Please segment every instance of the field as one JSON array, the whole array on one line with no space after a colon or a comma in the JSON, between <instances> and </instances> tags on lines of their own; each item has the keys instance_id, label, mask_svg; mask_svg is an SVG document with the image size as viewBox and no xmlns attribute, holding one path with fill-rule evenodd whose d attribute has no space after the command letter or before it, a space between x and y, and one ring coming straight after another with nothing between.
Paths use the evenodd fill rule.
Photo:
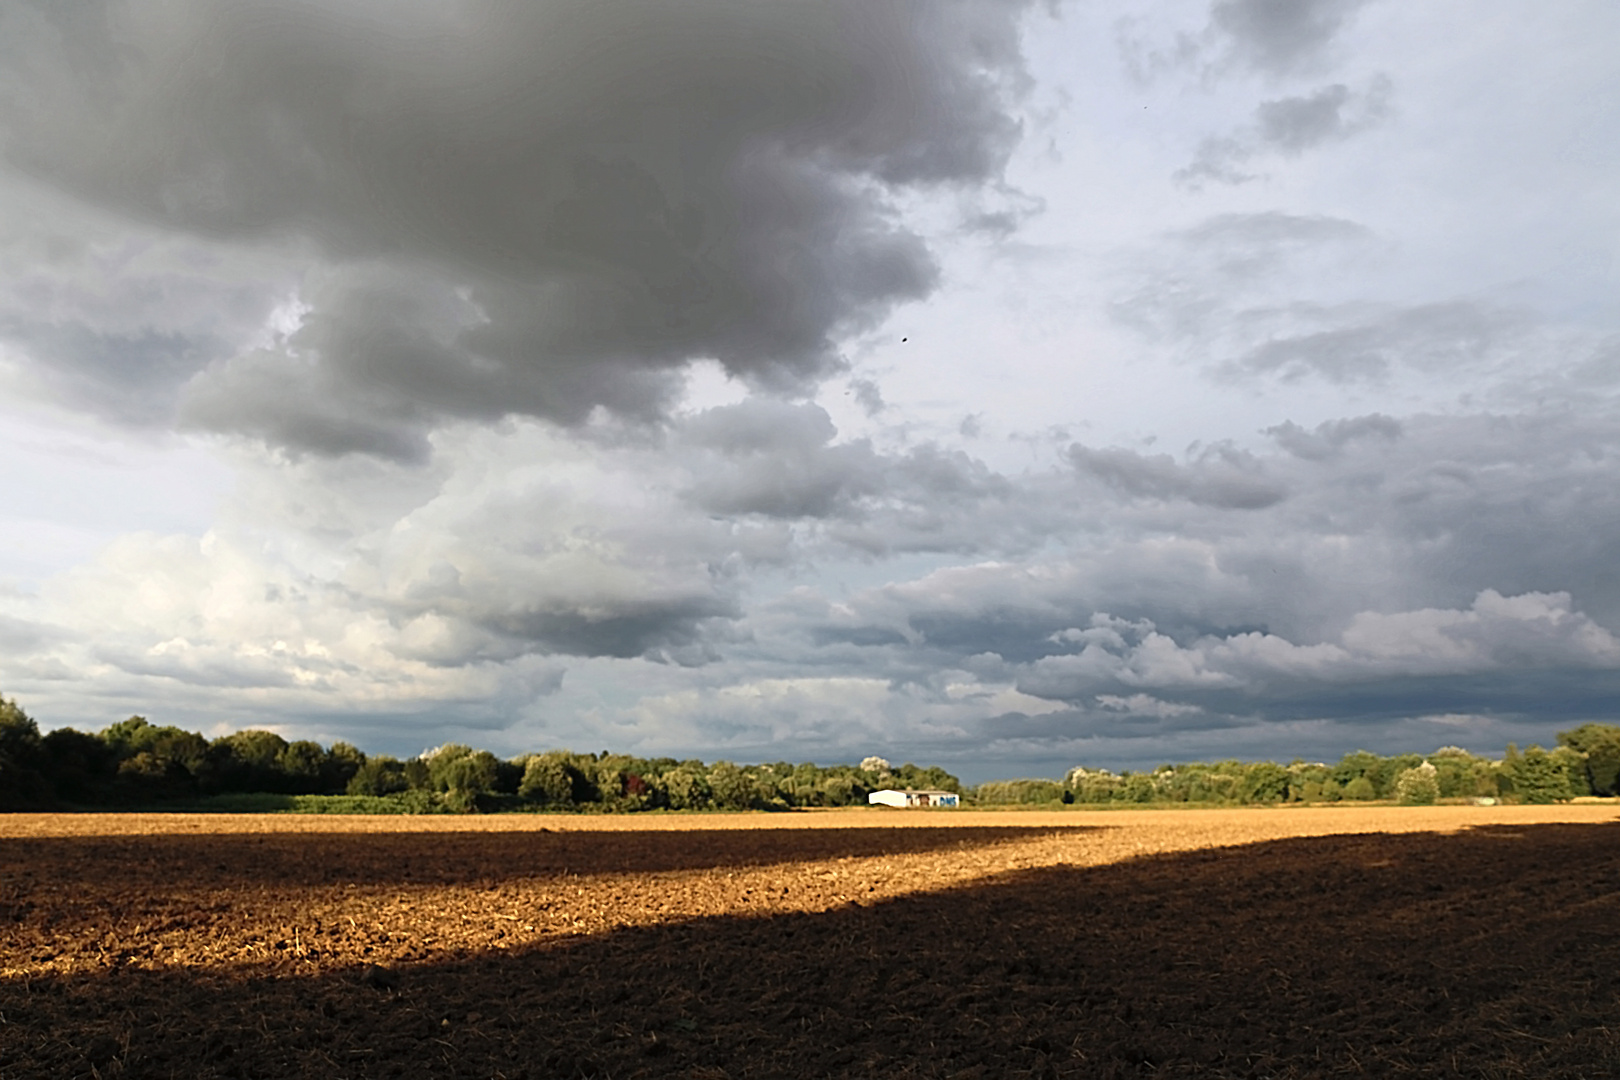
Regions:
<instances>
[{"instance_id":1,"label":"field","mask_svg":"<svg viewBox=\"0 0 1620 1080\"><path fill-rule=\"evenodd\" d=\"M154 815L0 816L0 1078L69 1077L853 1077L1397 1076L1588 1077L1620 1075L1620 808L1593 806L1356 808L1034 813L854 811L761 815L443 818Z\"/></svg>"}]
</instances>

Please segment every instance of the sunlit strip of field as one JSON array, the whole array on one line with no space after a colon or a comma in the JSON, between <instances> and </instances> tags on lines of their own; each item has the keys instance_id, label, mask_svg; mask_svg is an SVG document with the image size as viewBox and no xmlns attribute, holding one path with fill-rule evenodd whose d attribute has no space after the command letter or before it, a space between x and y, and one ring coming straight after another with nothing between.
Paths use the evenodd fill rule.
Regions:
<instances>
[{"instance_id":1,"label":"sunlit strip of field","mask_svg":"<svg viewBox=\"0 0 1620 1080\"><path fill-rule=\"evenodd\" d=\"M1620 820L1620 800L1539 806L1457 806L1411 807L1357 805L1127 810L903 810L865 807L778 813L511 814L505 815L396 815L129 813L23 813L0 815L0 838L19 837L267 833L420 833L584 831L795 830L823 828L1060 827L1104 828L1164 839L1170 851L1286 837L1375 832L1446 831L1478 825L1602 822Z\"/></svg>"}]
</instances>

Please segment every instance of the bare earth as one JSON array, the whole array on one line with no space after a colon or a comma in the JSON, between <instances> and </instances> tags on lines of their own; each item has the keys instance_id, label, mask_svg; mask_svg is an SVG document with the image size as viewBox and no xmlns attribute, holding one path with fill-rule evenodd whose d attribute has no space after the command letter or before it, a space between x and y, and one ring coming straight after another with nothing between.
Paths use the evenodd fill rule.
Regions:
<instances>
[{"instance_id":1,"label":"bare earth","mask_svg":"<svg viewBox=\"0 0 1620 1080\"><path fill-rule=\"evenodd\" d=\"M160 815L0 815L0 1077L636 1077L1365 1076L1598 1077L1620 1075L1620 809L1611 804L1546 807L1349 808L1037 813L863 810L772 815L411 817Z\"/></svg>"}]
</instances>

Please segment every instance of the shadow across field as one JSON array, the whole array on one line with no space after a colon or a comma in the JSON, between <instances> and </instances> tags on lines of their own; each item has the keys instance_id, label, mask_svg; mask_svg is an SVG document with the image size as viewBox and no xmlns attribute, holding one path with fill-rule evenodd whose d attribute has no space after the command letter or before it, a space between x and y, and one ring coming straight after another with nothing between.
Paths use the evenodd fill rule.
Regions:
<instances>
[{"instance_id":1,"label":"shadow across field","mask_svg":"<svg viewBox=\"0 0 1620 1080\"><path fill-rule=\"evenodd\" d=\"M974 848L1066 832L1090 831L1097 826L1010 826L946 827L673 830L354 833L227 833L49 837L0 840L0 867L65 884L78 880L99 888L112 878L162 883L171 891L229 885L315 886L337 884L373 885L491 882L564 874L647 873L756 866L827 859L895 856Z\"/></svg>"},{"instance_id":2,"label":"shadow across field","mask_svg":"<svg viewBox=\"0 0 1620 1080\"><path fill-rule=\"evenodd\" d=\"M1145 858L1109 866L1015 872L970 886L815 914L714 918L619 931L542 948L406 967L379 978L351 970L317 977L120 970L97 976L0 983L0 1059L8 1076L610 1077L1311 1077L1385 1075L1568 1078L1614 1075L1620 1053L1620 825L1546 825L1437 834L1333 836Z\"/></svg>"}]
</instances>

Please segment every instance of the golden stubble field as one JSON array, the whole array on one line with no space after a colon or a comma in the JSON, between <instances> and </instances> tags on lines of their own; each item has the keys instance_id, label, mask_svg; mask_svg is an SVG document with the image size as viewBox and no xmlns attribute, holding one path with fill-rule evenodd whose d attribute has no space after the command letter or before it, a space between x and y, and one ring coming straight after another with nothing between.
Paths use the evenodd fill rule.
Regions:
<instances>
[{"instance_id":1,"label":"golden stubble field","mask_svg":"<svg viewBox=\"0 0 1620 1080\"><path fill-rule=\"evenodd\" d=\"M769 815L382 817L171 815L11 815L0 818L0 1076L530 1076L1328 1076L1333 1075L1602 1076L1620 1068L1620 812L1610 804L1548 807L1331 808L1063 813L863 810Z\"/></svg>"}]
</instances>

